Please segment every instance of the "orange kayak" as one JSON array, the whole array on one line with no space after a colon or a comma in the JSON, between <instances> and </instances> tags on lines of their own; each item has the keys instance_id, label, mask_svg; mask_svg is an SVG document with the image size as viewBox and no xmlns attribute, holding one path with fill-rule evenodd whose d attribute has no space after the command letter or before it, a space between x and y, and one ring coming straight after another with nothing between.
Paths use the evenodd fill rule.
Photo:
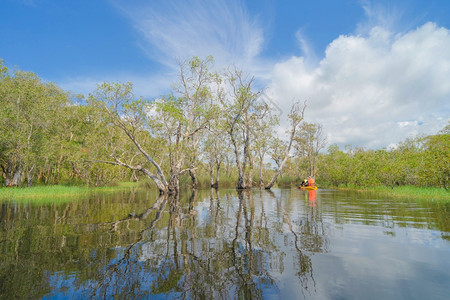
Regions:
<instances>
[{"instance_id":1,"label":"orange kayak","mask_svg":"<svg viewBox=\"0 0 450 300\"><path fill-rule=\"evenodd\" d=\"M319 188L316 186L307 186L305 187L299 186L298 189L305 190L316 190Z\"/></svg>"}]
</instances>

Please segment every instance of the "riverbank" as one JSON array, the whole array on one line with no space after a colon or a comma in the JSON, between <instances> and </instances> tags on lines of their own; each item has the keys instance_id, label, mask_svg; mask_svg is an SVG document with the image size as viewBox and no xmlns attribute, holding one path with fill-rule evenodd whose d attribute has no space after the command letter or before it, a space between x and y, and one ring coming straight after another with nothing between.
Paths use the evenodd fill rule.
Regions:
<instances>
[{"instance_id":1,"label":"riverbank","mask_svg":"<svg viewBox=\"0 0 450 300\"><path fill-rule=\"evenodd\" d=\"M112 186L93 187L81 186L67 186L63 185L37 186L20 188L8 188L4 187L0 188L0 201L4 200L9 201L30 201L42 203L45 202L59 202L72 201L76 198L84 196L91 193L100 192L111 192L132 187L137 187L137 183L133 182L123 182Z\"/></svg>"},{"instance_id":2,"label":"riverbank","mask_svg":"<svg viewBox=\"0 0 450 300\"><path fill-rule=\"evenodd\" d=\"M450 192L442 188L430 187L401 186L397 186L393 188L382 186L378 187L334 187L335 189L342 190L350 190L360 192L371 192L381 194L389 198L408 198L416 200L436 201L450 203Z\"/></svg>"}]
</instances>

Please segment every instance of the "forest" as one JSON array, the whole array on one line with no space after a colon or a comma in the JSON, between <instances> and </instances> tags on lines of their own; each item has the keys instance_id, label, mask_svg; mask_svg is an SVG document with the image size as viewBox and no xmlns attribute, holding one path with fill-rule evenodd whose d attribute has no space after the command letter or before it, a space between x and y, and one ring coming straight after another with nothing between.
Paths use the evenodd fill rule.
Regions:
<instances>
[{"instance_id":1,"label":"forest","mask_svg":"<svg viewBox=\"0 0 450 300\"><path fill-rule=\"evenodd\" d=\"M315 176L317 184L324 187L357 186L397 186L406 185L448 188L450 169L450 124L435 134L401 141L396 148L374 150L348 146L344 150L335 145L328 146L321 124L305 122L304 118L307 113L308 101L304 99L294 99L286 117L289 124L283 136L279 117L261 95L265 91L256 89L254 77L233 66L222 72L215 71L213 57L202 59L194 57L179 64L178 80L169 94L153 99L136 96L131 83L101 83L88 95L74 95L30 72L11 70L0 59L0 182L3 187L28 187L34 185L77 185L100 186L125 181L147 181L163 194L177 194L182 186L201 187L234 187L238 189L257 187L269 189L274 186L294 186L309 176Z\"/></svg>"}]
</instances>

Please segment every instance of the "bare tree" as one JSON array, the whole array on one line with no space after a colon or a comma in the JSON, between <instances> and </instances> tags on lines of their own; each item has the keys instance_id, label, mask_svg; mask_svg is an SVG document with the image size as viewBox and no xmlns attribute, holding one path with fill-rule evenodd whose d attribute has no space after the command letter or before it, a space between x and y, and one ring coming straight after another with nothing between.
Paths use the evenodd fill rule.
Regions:
<instances>
[{"instance_id":1,"label":"bare tree","mask_svg":"<svg viewBox=\"0 0 450 300\"><path fill-rule=\"evenodd\" d=\"M276 138L274 132L274 127L279 124L278 116L274 115L270 109L266 106L264 109L260 110L260 114L259 118L256 118L254 124L255 122L252 132L253 137L254 135L253 149L259 161L259 183L258 183L261 188L264 188L263 172L264 170L264 163L266 155L270 150L272 141Z\"/></svg>"},{"instance_id":2,"label":"bare tree","mask_svg":"<svg viewBox=\"0 0 450 300\"><path fill-rule=\"evenodd\" d=\"M326 146L326 137L323 132L322 125L317 123L306 123L306 122L302 124L301 129L297 134L295 138L295 149L298 155L303 157L307 159L308 163L308 176L314 176L316 173L316 164L320 149L321 150Z\"/></svg>"},{"instance_id":3,"label":"bare tree","mask_svg":"<svg viewBox=\"0 0 450 300\"><path fill-rule=\"evenodd\" d=\"M218 188L219 184L220 174L220 170L223 163L226 157L226 153L229 149L226 143L226 137L224 132L216 131L210 131L206 136L203 146L203 153L207 162L209 167L210 181L210 186L214 188Z\"/></svg>"},{"instance_id":4,"label":"bare tree","mask_svg":"<svg viewBox=\"0 0 450 300\"><path fill-rule=\"evenodd\" d=\"M224 121L227 133L228 133L235 156L236 165L238 172L238 181L236 187L238 189L247 189L252 187L252 183L254 160L252 153L253 139L254 139L252 131L254 128L255 120L263 118L264 115L268 108L266 104L258 99L260 92L253 90L254 78L248 76L241 71L234 68L227 73L226 76L230 96L228 100L223 102L225 112Z\"/></svg>"},{"instance_id":5,"label":"bare tree","mask_svg":"<svg viewBox=\"0 0 450 300\"><path fill-rule=\"evenodd\" d=\"M106 112L112 125L121 129L155 170L155 174L143 165L135 165L126 162L118 156L113 156L113 161L102 161L102 162L121 166L144 173L152 179L161 193L175 194L179 192L179 177L188 171L195 180L195 168L194 164L198 162L195 158L200 139L197 136L208 127L209 122L217 111L212 103L212 94L211 87L217 79L216 75L208 70L213 61L210 57L203 61L196 57L188 61L180 63L179 82L173 87L177 95L170 95L151 102L141 99L134 99L131 83L123 84L115 84L105 83L98 87L97 91L91 96L91 101ZM162 140L161 147L158 152L167 154L169 175L167 178L162 167L142 145L139 139L143 132L150 134L154 140Z\"/></svg>"},{"instance_id":6,"label":"bare tree","mask_svg":"<svg viewBox=\"0 0 450 300\"><path fill-rule=\"evenodd\" d=\"M275 183L277 178L281 172L286 162L289 157L296 133L300 125L303 120L306 107L306 100L302 105L298 102L296 102L292 105L291 110L288 116L290 123L290 135L288 145L284 154L284 157L279 166L277 170L269 183L265 187L265 189L271 189Z\"/></svg>"}]
</instances>

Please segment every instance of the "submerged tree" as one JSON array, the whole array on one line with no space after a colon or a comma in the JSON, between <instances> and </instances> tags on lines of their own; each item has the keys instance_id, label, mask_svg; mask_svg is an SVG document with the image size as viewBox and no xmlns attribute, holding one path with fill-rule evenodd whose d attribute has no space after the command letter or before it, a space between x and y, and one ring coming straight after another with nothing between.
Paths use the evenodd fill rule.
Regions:
<instances>
[{"instance_id":1,"label":"submerged tree","mask_svg":"<svg viewBox=\"0 0 450 300\"><path fill-rule=\"evenodd\" d=\"M270 181L265 187L265 189L271 189L275 183L278 177L282 171L284 166L290 155L291 150L297 130L298 130L300 125L303 120L306 107L306 100L303 105L298 102L296 102L292 105L291 110L288 116L290 123L289 137L289 141L285 150L284 157L278 166L277 170Z\"/></svg>"},{"instance_id":2,"label":"submerged tree","mask_svg":"<svg viewBox=\"0 0 450 300\"><path fill-rule=\"evenodd\" d=\"M232 69L226 76L228 85L229 97L222 102L224 114L223 121L233 149L235 161L238 173L238 177L236 189L246 189L252 187L254 160L252 153L252 148L254 145L255 136L253 131L258 121L264 118L269 109L266 103L258 99L260 91L254 91L254 79L238 69Z\"/></svg>"},{"instance_id":3,"label":"submerged tree","mask_svg":"<svg viewBox=\"0 0 450 300\"><path fill-rule=\"evenodd\" d=\"M209 122L217 111L212 100L211 86L217 81L216 74L210 72L209 68L213 61L210 57L203 61L195 57L191 60L180 64L179 82L175 87L176 95L170 95L151 102L141 98L135 100L131 83L123 84L115 84L105 83L99 86L97 90L91 97L91 102L102 109L107 114L112 125L124 132L137 149L155 171L153 172L143 164L135 164L126 161L116 153L111 154L112 160L102 162L125 167L133 170L142 172L152 179L161 193L175 194L179 192L179 177L186 172L191 172L192 177L196 167L192 165L197 161L193 157L199 142L199 134L208 127ZM155 140L164 141L155 152L167 154L168 165L163 166L155 160L155 156L142 146L141 138L146 135Z\"/></svg>"},{"instance_id":4,"label":"submerged tree","mask_svg":"<svg viewBox=\"0 0 450 300\"><path fill-rule=\"evenodd\" d=\"M203 155L208 165L209 171L210 183L210 187L218 188L219 186L220 170L223 163L226 158L226 152L230 150L226 142L226 138L223 132L218 131L210 131L205 136L205 140L203 144Z\"/></svg>"},{"instance_id":5,"label":"submerged tree","mask_svg":"<svg viewBox=\"0 0 450 300\"><path fill-rule=\"evenodd\" d=\"M295 142L295 149L298 155L305 158L308 163L308 176L314 176L317 171L317 159L320 151L325 147L326 143L326 138L323 133L322 125L317 123L310 123L304 122L294 138Z\"/></svg>"},{"instance_id":6,"label":"submerged tree","mask_svg":"<svg viewBox=\"0 0 450 300\"><path fill-rule=\"evenodd\" d=\"M279 125L279 120L278 116L274 115L270 109L265 108L265 109L261 111L260 117L255 119L255 123L252 130L252 133L254 137L253 150L255 154L259 161L259 180L258 184L260 188L264 188L264 164L266 156L271 149L272 141L279 141L275 134L274 130L275 126Z\"/></svg>"}]
</instances>

